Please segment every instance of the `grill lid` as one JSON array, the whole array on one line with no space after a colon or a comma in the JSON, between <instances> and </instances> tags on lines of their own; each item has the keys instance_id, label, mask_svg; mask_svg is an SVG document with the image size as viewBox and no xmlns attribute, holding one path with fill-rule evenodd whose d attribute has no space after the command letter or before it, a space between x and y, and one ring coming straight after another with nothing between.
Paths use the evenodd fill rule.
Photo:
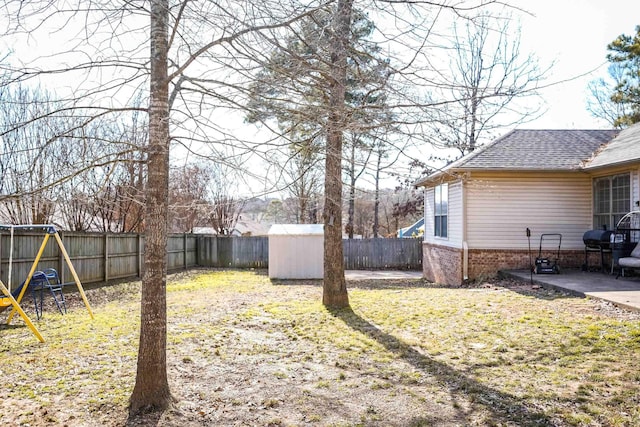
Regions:
<instances>
[{"instance_id":1,"label":"grill lid","mask_svg":"<svg viewBox=\"0 0 640 427\"><path fill-rule=\"evenodd\" d=\"M589 230L583 234L583 242L588 246L594 246L609 247L611 240L611 236L614 232L611 230L593 229L595 230Z\"/></svg>"}]
</instances>

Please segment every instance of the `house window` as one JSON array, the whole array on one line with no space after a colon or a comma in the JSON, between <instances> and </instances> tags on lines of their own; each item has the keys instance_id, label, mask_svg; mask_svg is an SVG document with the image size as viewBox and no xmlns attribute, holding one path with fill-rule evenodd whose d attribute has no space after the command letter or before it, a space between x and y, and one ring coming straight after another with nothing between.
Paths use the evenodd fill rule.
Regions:
<instances>
[{"instance_id":1,"label":"house window","mask_svg":"<svg viewBox=\"0 0 640 427\"><path fill-rule=\"evenodd\" d=\"M630 174L617 175L594 179L594 190L593 194L594 200L594 215L593 222L594 228L601 228L605 226L609 229L614 229L621 217L629 211L631 206L631 199Z\"/></svg>"},{"instance_id":2,"label":"house window","mask_svg":"<svg viewBox=\"0 0 640 427\"><path fill-rule=\"evenodd\" d=\"M448 184L444 183L435 187L434 220L434 236L439 237L446 238L447 236L448 220L447 222L448 214Z\"/></svg>"}]
</instances>

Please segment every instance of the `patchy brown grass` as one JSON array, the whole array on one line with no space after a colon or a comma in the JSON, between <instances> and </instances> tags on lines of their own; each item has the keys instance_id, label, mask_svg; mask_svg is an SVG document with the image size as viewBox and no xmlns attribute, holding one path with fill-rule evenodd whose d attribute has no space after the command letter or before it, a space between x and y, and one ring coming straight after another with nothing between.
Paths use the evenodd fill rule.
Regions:
<instances>
[{"instance_id":1,"label":"patchy brown grass","mask_svg":"<svg viewBox=\"0 0 640 427\"><path fill-rule=\"evenodd\" d=\"M272 282L260 271L199 271L171 276L168 291L168 358L171 389L178 401L172 409L158 416L126 421L126 406L134 381L139 323L139 282L87 290L96 318L92 322L77 295L71 293L69 314L61 316L50 306L38 326L47 341L41 345L19 319L0 329L0 373L4 381L0 394L0 421L6 425L54 426L137 425L183 426L405 426L509 425L516 426L585 425L627 426L640 425L640 316L603 303L576 298L513 281L497 281L466 288L441 288L422 281L359 281L350 283L351 310L328 310L322 306L320 282ZM29 296L23 306L32 314Z\"/></svg>"}]
</instances>

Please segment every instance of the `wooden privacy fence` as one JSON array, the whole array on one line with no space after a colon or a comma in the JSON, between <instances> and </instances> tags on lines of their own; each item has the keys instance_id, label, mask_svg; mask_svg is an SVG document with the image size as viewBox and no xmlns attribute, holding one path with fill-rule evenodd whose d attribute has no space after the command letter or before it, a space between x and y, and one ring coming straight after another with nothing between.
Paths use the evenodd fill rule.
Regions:
<instances>
[{"instance_id":1,"label":"wooden privacy fence","mask_svg":"<svg viewBox=\"0 0 640 427\"><path fill-rule=\"evenodd\" d=\"M198 252L197 265L201 266L216 267L251 268L268 268L268 237L264 236L246 237L231 237L197 236L197 242Z\"/></svg>"},{"instance_id":2,"label":"wooden privacy fence","mask_svg":"<svg viewBox=\"0 0 640 427\"><path fill-rule=\"evenodd\" d=\"M80 280L84 283L99 282L141 276L143 266L144 240L140 234L89 233L63 232L59 233ZM11 286L18 286L27 276L44 236L42 233L27 233L14 235ZM168 254L168 269L173 270L197 266L196 261L197 248L195 235L169 235L167 246ZM63 281L71 281L71 276L57 245L49 243L46 247L37 269L55 268ZM0 278L7 283L9 272L9 262L11 242L9 235L0 233Z\"/></svg>"},{"instance_id":3,"label":"wooden privacy fence","mask_svg":"<svg viewBox=\"0 0 640 427\"><path fill-rule=\"evenodd\" d=\"M393 238L389 239L343 239L345 269L363 270L368 269L395 269L422 270L422 239L406 239ZM212 236L199 236L197 246L197 266L248 268L268 268L269 251L268 236L247 237L219 238Z\"/></svg>"},{"instance_id":4,"label":"wooden privacy fence","mask_svg":"<svg viewBox=\"0 0 640 427\"><path fill-rule=\"evenodd\" d=\"M138 234L59 232L77 273L83 283L99 282L141 276L143 268L144 238ZM187 234L175 234L168 237L168 269L172 271L200 266L242 268L268 268L268 237L222 237ZM422 263L422 239L354 239L343 240L345 269L401 269L420 270ZM43 239L43 233L22 233L14 236L11 287L16 286L23 282L29 271ZM49 243L45 249L38 268L56 268L65 282L72 279L57 245ZM8 283L10 247L10 235L0 232L0 280Z\"/></svg>"},{"instance_id":5,"label":"wooden privacy fence","mask_svg":"<svg viewBox=\"0 0 640 427\"><path fill-rule=\"evenodd\" d=\"M347 239L343 240L344 253L344 267L348 270L389 269L418 270L422 270L422 239L412 238L386 238L384 239Z\"/></svg>"}]
</instances>

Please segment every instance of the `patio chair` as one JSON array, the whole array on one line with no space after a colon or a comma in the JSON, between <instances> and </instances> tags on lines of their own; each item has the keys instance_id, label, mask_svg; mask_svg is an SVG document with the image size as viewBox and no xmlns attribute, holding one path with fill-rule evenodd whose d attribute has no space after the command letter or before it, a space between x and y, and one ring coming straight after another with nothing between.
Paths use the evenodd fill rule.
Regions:
<instances>
[{"instance_id":1,"label":"patio chair","mask_svg":"<svg viewBox=\"0 0 640 427\"><path fill-rule=\"evenodd\" d=\"M628 257L623 257L619 258L618 263L619 268L620 266L620 270L616 278L616 279L621 276L624 277L626 269L640 269L640 242L638 242Z\"/></svg>"}]
</instances>

